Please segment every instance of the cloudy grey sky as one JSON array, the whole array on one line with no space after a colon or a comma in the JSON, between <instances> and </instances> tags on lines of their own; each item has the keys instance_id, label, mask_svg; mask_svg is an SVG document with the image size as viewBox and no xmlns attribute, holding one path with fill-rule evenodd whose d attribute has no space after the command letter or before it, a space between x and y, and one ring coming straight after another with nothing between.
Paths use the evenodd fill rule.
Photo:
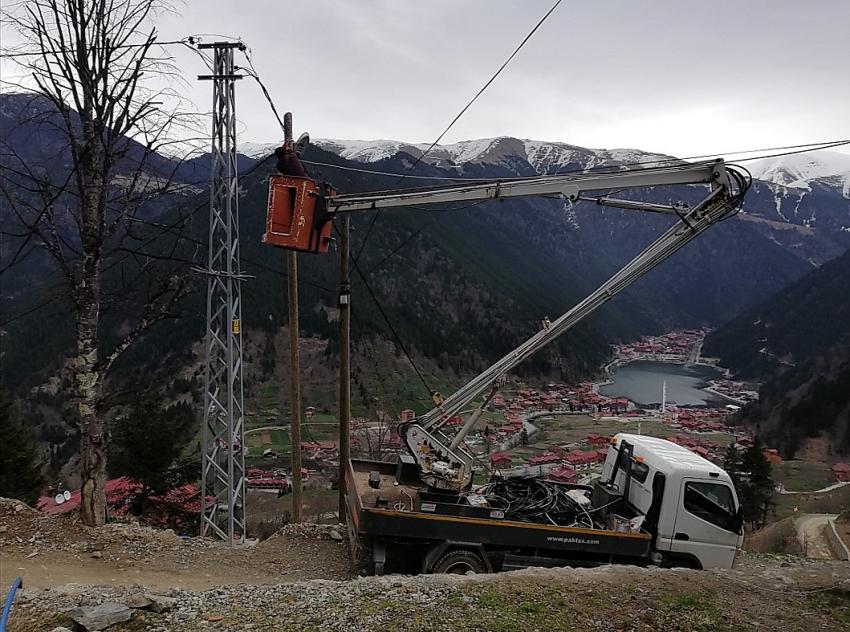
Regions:
<instances>
[{"instance_id":1,"label":"cloudy grey sky","mask_svg":"<svg viewBox=\"0 0 850 632\"><path fill-rule=\"evenodd\" d=\"M446 136L445 142L500 135L567 142L592 147L630 147L687 155L850 137L850 0L715 0L707 3L688 0L565 0L496 81ZM161 20L159 27L163 40L205 33L239 36L251 47L255 65L280 109L294 112L296 131L308 130L316 137L431 142L512 51L555 0L240 0L187 0L179 19ZM238 112L243 140L272 143L280 138L279 129L255 82L245 79L238 86ZM209 109L210 85L191 80L188 94L202 112ZM181 51L177 60L189 79L204 71L199 58Z\"/></svg>"}]
</instances>

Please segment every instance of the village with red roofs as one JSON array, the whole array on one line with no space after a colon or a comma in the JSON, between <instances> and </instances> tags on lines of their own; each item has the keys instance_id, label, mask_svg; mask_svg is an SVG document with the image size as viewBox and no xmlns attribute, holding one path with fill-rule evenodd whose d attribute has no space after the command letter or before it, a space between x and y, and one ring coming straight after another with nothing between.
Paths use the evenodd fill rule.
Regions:
<instances>
[{"instance_id":1,"label":"village with red roofs","mask_svg":"<svg viewBox=\"0 0 850 632\"><path fill-rule=\"evenodd\" d=\"M589 484L599 475L613 435L622 432L665 438L721 466L730 444L742 451L753 444L750 428L732 423L741 406L757 398L758 384L736 381L712 359L700 357L704 330L686 330L648 337L633 343L614 346L613 356L597 379L576 384L555 383L531 386L515 378L490 400L488 407L464 441L479 463L476 483L485 482L492 474L544 476L554 481ZM709 406L681 406L673 403L645 407L624 397L609 397L600 392L617 368L640 361L713 366L722 377L707 380L702 389L713 396ZM268 417L246 432L246 484L252 497L288 494L290 486L288 426ZM314 493L317 515L333 509L335 500L325 492L333 487L339 460L335 418L308 405L305 416L314 436L300 442L303 468L300 474L308 497ZM379 420L361 419L352 420L351 456L390 461L406 450L397 426L417 418L414 409L405 409ZM810 460L784 462L777 449L767 445L763 452L772 465L781 491L801 487L806 490L850 481L850 463L832 462L825 453ZM151 496L149 502L162 508L163 517L154 512L153 523L163 522L165 513L181 509L190 513L198 498L195 486L187 485L165 497ZM108 485L110 507L117 511L139 492L138 485L124 479L113 479ZM78 491L59 504L56 493L42 498L38 506L48 512L63 513L79 505ZM467 415L462 413L447 420L449 434L462 426Z\"/></svg>"}]
</instances>

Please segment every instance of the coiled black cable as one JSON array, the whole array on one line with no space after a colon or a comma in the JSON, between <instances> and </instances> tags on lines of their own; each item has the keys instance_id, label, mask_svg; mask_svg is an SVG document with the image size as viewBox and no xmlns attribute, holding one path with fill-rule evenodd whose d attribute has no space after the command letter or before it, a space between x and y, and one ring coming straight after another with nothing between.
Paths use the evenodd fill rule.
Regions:
<instances>
[{"instance_id":1,"label":"coiled black cable","mask_svg":"<svg viewBox=\"0 0 850 632\"><path fill-rule=\"evenodd\" d=\"M505 519L517 521L587 528L594 528L593 522L585 508L566 493L569 489L557 483L534 477L513 477L509 478L495 478L477 492L486 498L491 507L505 510Z\"/></svg>"}]
</instances>

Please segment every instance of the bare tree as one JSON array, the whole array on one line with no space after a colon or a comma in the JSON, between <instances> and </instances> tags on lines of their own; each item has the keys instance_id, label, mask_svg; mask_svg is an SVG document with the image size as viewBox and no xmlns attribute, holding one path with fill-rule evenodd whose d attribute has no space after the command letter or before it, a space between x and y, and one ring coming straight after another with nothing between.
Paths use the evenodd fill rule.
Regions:
<instances>
[{"instance_id":1,"label":"bare tree","mask_svg":"<svg viewBox=\"0 0 850 632\"><path fill-rule=\"evenodd\" d=\"M120 356L154 324L171 315L174 305L186 292L185 276L175 268L163 270L160 261L169 259L169 252L158 257L144 250L137 228L151 216L143 211L164 195L176 195L192 187L176 178L180 160L162 160L161 153L172 154L186 136L181 104L173 88L176 72L163 48L158 45L153 21L172 8L160 0L28 0L5 10L3 18L20 34L23 43L10 55L22 70L20 87L35 96L32 117L65 139L56 155L41 163L21 154L8 143L3 144L2 193L17 223L19 243L6 266L13 265L37 248L48 252L62 274L75 317L75 356L73 364L73 400L81 437L82 521L91 526L106 522L106 451L109 438L108 403L104 390L104 379ZM106 303L143 291L142 305L132 319L122 324L120 336L104 337L102 315ZM133 275L108 295L103 285L104 273L129 258L134 262ZM149 274L158 265L156 276Z\"/></svg>"},{"instance_id":2,"label":"bare tree","mask_svg":"<svg viewBox=\"0 0 850 632\"><path fill-rule=\"evenodd\" d=\"M359 452L369 460L382 461L395 452L400 444L393 446L393 432L398 439L397 433L383 415L378 415L378 422L358 424L356 431L359 441Z\"/></svg>"}]
</instances>

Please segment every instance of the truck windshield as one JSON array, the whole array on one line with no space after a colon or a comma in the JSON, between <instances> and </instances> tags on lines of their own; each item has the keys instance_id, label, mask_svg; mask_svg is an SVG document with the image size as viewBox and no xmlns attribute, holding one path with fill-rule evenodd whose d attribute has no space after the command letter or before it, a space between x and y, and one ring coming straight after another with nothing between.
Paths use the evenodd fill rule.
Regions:
<instances>
[{"instance_id":1,"label":"truck windshield","mask_svg":"<svg viewBox=\"0 0 850 632\"><path fill-rule=\"evenodd\" d=\"M710 523L729 531L735 531L735 508L731 489L727 486L722 484L702 482L687 482L685 486L684 501L684 508L692 514Z\"/></svg>"}]
</instances>

